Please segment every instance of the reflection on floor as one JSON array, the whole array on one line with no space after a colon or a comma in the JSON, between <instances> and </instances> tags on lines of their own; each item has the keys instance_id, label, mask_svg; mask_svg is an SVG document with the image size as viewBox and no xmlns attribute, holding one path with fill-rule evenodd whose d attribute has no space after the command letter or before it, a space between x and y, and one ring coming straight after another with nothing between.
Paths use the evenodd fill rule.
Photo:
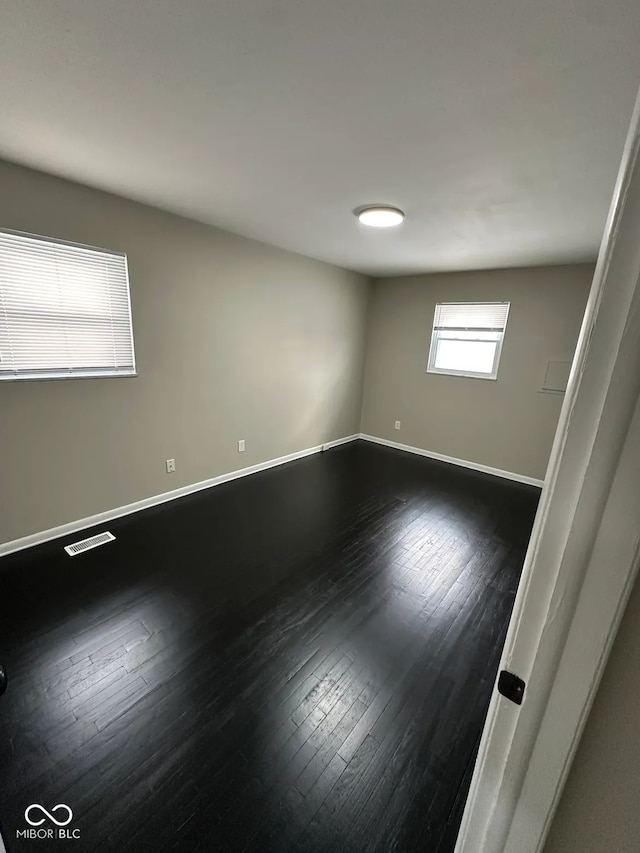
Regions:
<instances>
[{"instance_id":1,"label":"reflection on floor","mask_svg":"<svg viewBox=\"0 0 640 853\"><path fill-rule=\"evenodd\" d=\"M359 442L113 522L116 542L70 559L61 547L89 532L6 558L1 565L0 655L10 675L9 690L0 700L1 826L8 852L33 848L24 814L26 806L67 804L74 814L66 830L79 832L83 849L114 851L427 851L441 853L452 850L538 497L538 490ZM38 850L67 850L62 841L39 840ZM40 811L41 827L58 831L54 823Z\"/></svg>"}]
</instances>

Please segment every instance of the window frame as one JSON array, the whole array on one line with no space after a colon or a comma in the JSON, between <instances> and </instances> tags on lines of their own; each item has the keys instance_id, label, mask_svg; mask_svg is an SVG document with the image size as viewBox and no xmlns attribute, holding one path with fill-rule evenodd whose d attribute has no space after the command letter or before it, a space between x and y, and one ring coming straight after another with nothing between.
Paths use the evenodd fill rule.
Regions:
<instances>
[{"instance_id":1,"label":"window frame","mask_svg":"<svg viewBox=\"0 0 640 853\"><path fill-rule=\"evenodd\" d=\"M0 371L0 382L44 381L78 379L101 379L132 378L138 376L136 358L128 263L128 255L124 252L105 248L7 228L0 228L0 233L15 237L21 237L55 246L60 246L73 248L124 259L124 280L126 284L126 290L129 327L129 334L131 346L131 368L124 370L116 370L109 368L76 368L66 371L61 369L47 368L38 368L22 375ZM62 322L65 315L60 315Z\"/></svg>"},{"instance_id":2,"label":"window frame","mask_svg":"<svg viewBox=\"0 0 640 853\"><path fill-rule=\"evenodd\" d=\"M495 381L497 380L501 355L510 309L510 301L476 301L472 302L437 302L434 309L434 314L431 331L431 339L426 372L432 374L454 376ZM446 368L439 368L435 366L438 344L442 339L440 334L457 331L470 332L493 332L499 335L496 345L491 373L471 370L458 370ZM464 327L436 328L435 324L438 308L447 305L467 306L480 305L501 305L506 306L506 313L502 329L479 328ZM487 342L486 340L480 339L458 338L469 342ZM451 340L456 340L456 338L447 337Z\"/></svg>"}]
</instances>

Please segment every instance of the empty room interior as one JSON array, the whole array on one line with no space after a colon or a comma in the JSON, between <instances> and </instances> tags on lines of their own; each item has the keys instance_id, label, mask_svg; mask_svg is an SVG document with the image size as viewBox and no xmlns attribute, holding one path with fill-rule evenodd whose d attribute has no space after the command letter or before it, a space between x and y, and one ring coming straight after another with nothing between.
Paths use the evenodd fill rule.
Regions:
<instances>
[{"instance_id":1,"label":"empty room interior","mask_svg":"<svg viewBox=\"0 0 640 853\"><path fill-rule=\"evenodd\" d=\"M526 615L538 569L531 537L544 536L552 471L571 455L570 393L580 398L599 352L587 327L604 280L604 306L616 297L615 263L606 260L619 229L607 225L624 151L640 77L640 5L630 0L567 2L340 3L281 0L6 1L0 11L0 450L0 850L174 851L528 853L523 845L460 840L468 795L491 763L482 747L489 705L517 716L530 700L529 673L501 664L514 604ZM638 682L640 591L628 583L629 602L588 715L574 733L573 756L535 849L549 853L621 853L640 850Z\"/></svg>"}]
</instances>

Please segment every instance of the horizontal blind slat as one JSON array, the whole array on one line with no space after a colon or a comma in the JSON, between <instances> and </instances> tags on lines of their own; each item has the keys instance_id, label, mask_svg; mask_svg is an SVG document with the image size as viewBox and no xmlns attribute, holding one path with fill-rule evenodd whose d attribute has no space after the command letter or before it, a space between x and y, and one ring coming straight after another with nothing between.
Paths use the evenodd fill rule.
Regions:
<instances>
[{"instance_id":1,"label":"horizontal blind slat","mask_svg":"<svg viewBox=\"0 0 640 853\"><path fill-rule=\"evenodd\" d=\"M434 318L434 329L443 330L481 330L488 331L505 329L510 303L440 303L436 306Z\"/></svg>"},{"instance_id":2,"label":"horizontal blind slat","mask_svg":"<svg viewBox=\"0 0 640 853\"><path fill-rule=\"evenodd\" d=\"M0 378L49 376L54 375L104 375L133 373L135 368L126 255L99 249L66 244L46 238L0 231Z\"/></svg>"}]
</instances>

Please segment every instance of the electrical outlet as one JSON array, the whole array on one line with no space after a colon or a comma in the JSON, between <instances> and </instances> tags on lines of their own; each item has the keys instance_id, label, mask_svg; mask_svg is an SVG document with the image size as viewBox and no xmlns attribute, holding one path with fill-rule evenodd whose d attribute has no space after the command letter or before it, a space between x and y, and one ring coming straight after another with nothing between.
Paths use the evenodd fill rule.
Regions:
<instances>
[{"instance_id":1,"label":"electrical outlet","mask_svg":"<svg viewBox=\"0 0 640 853\"><path fill-rule=\"evenodd\" d=\"M167 459L166 462L166 472L168 473L172 473L176 471L175 459Z\"/></svg>"},{"instance_id":2,"label":"electrical outlet","mask_svg":"<svg viewBox=\"0 0 640 853\"><path fill-rule=\"evenodd\" d=\"M238 452L244 452L245 450L245 441L244 439L238 441Z\"/></svg>"},{"instance_id":3,"label":"electrical outlet","mask_svg":"<svg viewBox=\"0 0 640 853\"><path fill-rule=\"evenodd\" d=\"M401 422L400 420L396 420L394 425L394 429L396 430L400 430L401 426Z\"/></svg>"}]
</instances>

